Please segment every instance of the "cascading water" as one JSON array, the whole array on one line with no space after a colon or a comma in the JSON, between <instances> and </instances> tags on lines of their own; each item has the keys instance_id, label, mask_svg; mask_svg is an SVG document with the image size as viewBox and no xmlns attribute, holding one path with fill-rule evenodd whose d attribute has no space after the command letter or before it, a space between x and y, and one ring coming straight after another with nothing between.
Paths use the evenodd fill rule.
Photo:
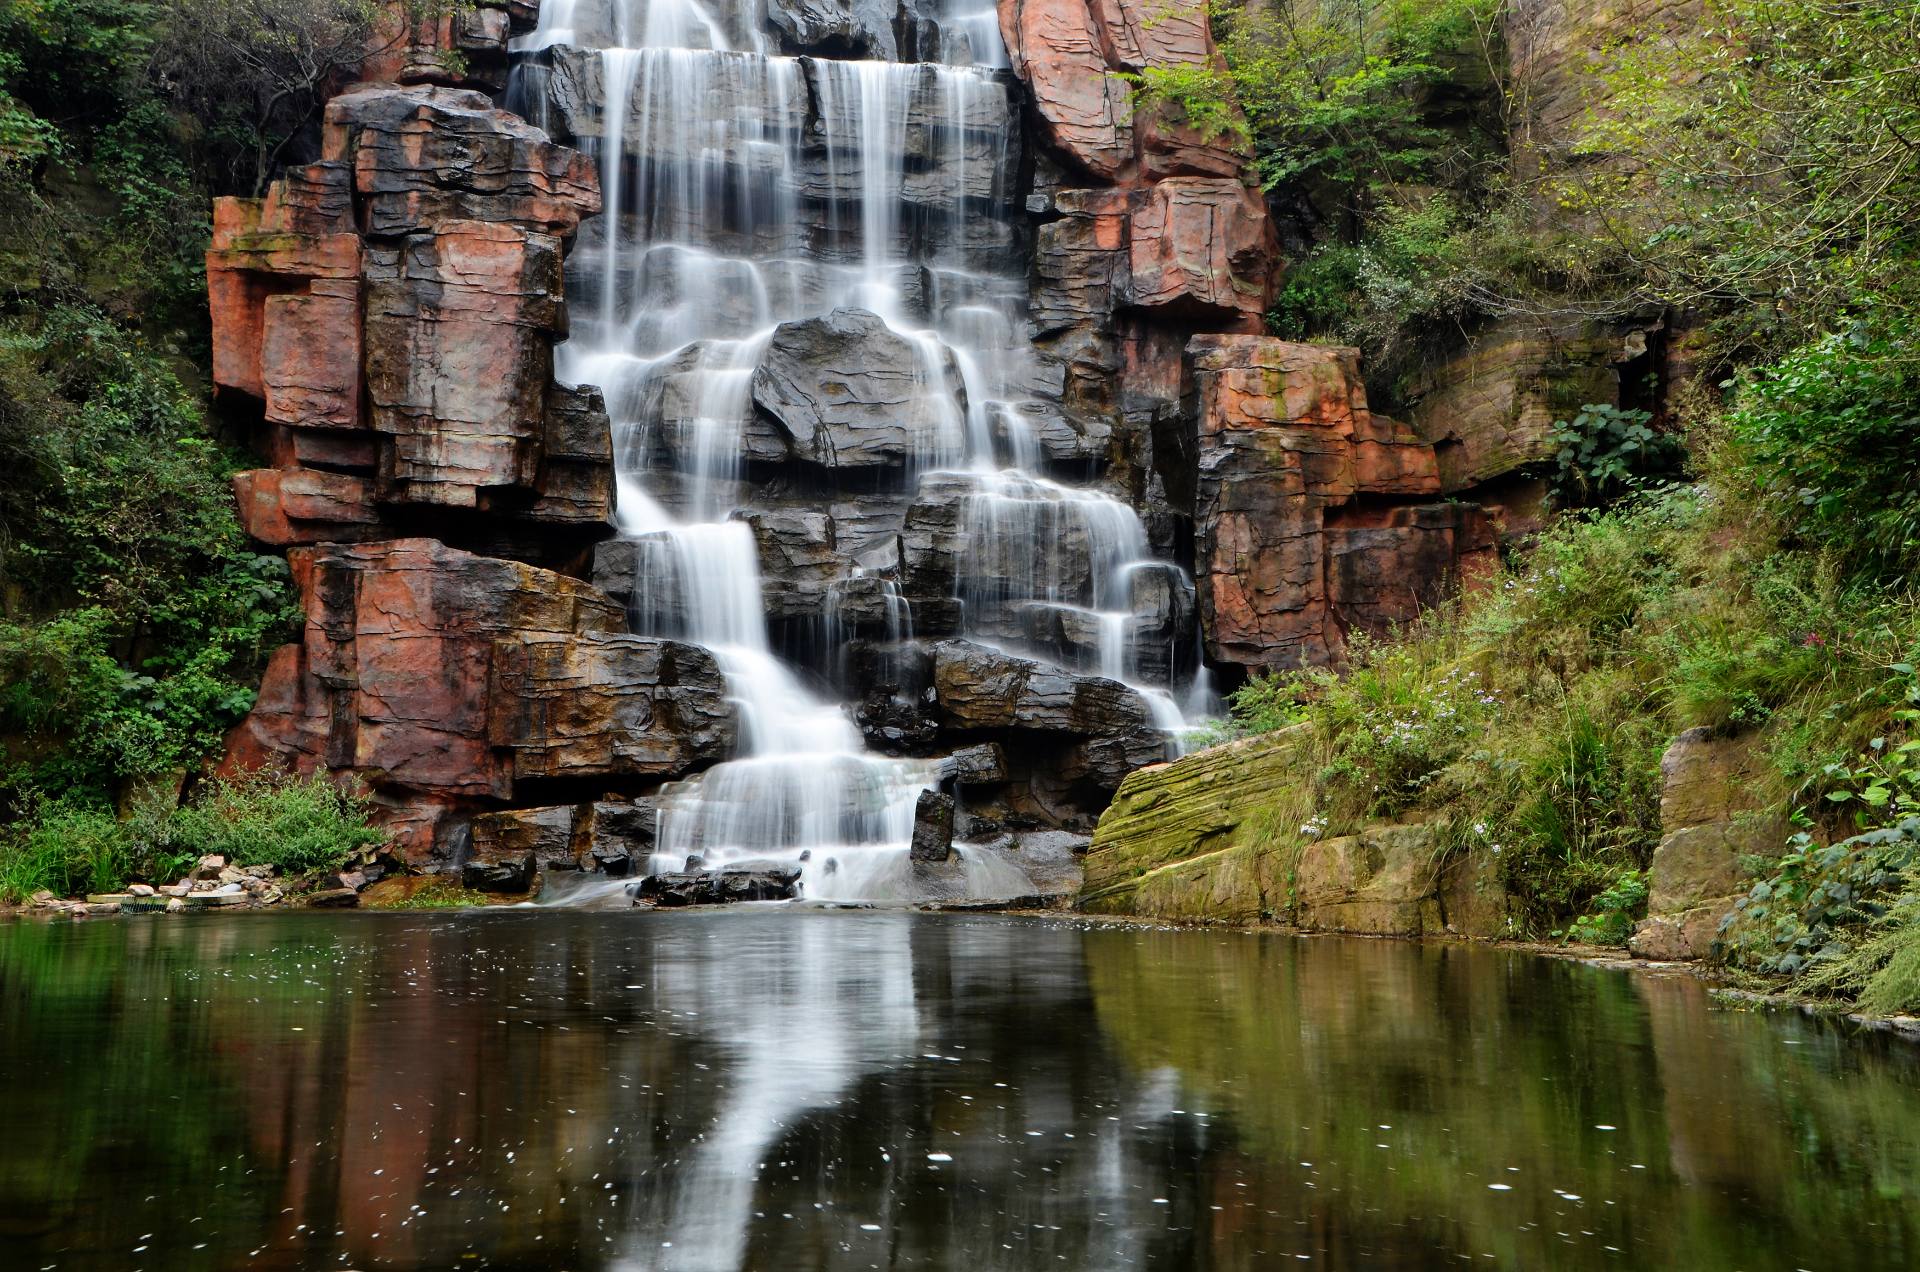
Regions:
<instances>
[{"instance_id":1,"label":"cascading water","mask_svg":"<svg viewBox=\"0 0 1920 1272\"><path fill-rule=\"evenodd\" d=\"M692 0L549 0L522 51L595 49L602 107L598 136L582 140L599 158L606 212L583 233L570 268L575 337L560 348L562 378L603 387L615 428L620 532L637 546L630 615L635 632L684 639L711 649L726 676L742 722L737 758L663 792L656 866L713 868L761 861L800 865L805 895L818 899L906 897L912 883L907 851L919 796L938 779L936 763L871 755L844 709L813 691L775 654L765 618L755 536L734 514L746 501L741 455L749 450L755 376L782 324L816 318L880 325L910 352L889 427L904 433L905 482L939 471L967 475L969 548L957 589L968 636L1028 655L1045 654L1138 687L1169 732L1182 723L1169 688L1146 685L1130 579L1152 563L1142 522L1124 502L1042 478L1017 388L1031 356L1017 313L1024 282L969 239L969 209L1010 199L1000 175L1016 118L990 68L1007 65L991 6L950 16L939 43L971 66L778 56L758 14L710 13ZM911 633L912 613L888 581L888 634ZM1049 624L1090 633L1072 657L1038 631ZM975 876L1006 866L961 852Z\"/></svg>"}]
</instances>

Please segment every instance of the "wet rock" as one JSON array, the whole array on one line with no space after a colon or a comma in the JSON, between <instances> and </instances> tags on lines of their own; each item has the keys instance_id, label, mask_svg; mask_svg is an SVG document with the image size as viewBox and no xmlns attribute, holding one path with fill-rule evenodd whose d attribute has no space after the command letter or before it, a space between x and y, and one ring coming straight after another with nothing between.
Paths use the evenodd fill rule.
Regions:
<instances>
[{"instance_id":1,"label":"wet rock","mask_svg":"<svg viewBox=\"0 0 1920 1272\"><path fill-rule=\"evenodd\" d=\"M584 806L576 823L575 840L579 869L599 871L615 878L641 872L656 847L659 815L657 803L648 799L631 802L603 801Z\"/></svg>"},{"instance_id":2,"label":"wet rock","mask_svg":"<svg viewBox=\"0 0 1920 1272\"><path fill-rule=\"evenodd\" d=\"M575 637L531 633L495 642L488 728L491 745L510 758L513 778L599 778L615 776L671 777L729 757L735 739L735 718L726 683L710 652L697 646L638 637L593 634Z\"/></svg>"},{"instance_id":3,"label":"wet rock","mask_svg":"<svg viewBox=\"0 0 1920 1272\"><path fill-rule=\"evenodd\" d=\"M800 870L729 871L713 873L675 873L646 876L633 891L637 904L650 904L665 908L745 902L790 900L797 896Z\"/></svg>"},{"instance_id":4,"label":"wet rock","mask_svg":"<svg viewBox=\"0 0 1920 1272\"><path fill-rule=\"evenodd\" d=\"M834 520L825 513L784 509L750 512L743 517L753 531L761 570L763 602L768 619L818 618L826 612L828 596L846 565L836 545Z\"/></svg>"},{"instance_id":5,"label":"wet rock","mask_svg":"<svg viewBox=\"0 0 1920 1272\"><path fill-rule=\"evenodd\" d=\"M1152 712L1138 693L1117 682L1098 677L1077 675L968 642L944 641L934 647L934 685L937 713L947 726L957 729L1007 729L1087 735L1152 733Z\"/></svg>"},{"instance_id":6,"label":"wet rock","mask_svg":"<svg viewBox=\"0 0 1920 1272\"><path fill-rule=\"evenodd\" d=\"M769 0L765 15L778 34L784 47L795 52L827 52L838 56L890 62L896 60L898 51L892 27L901 5L889 0Z\"/></svg>"},{"instance_id":7,"label":"wet rock","mask_svg":"<svg viewBox=\"0 0 1920 1272\"><path fill-rule=\"evenodd\" d=\"M598 178L592 161L578 152L552 143L544 133L475 92L427 86L362 85L331 99L325 113L323 162L346 165L351 170L360 231L374 237L396 237L431 231L449 222L469 221L557 236L572 236L583 218L600 212Z\"/></svg>"},{"instance_id":8,"label":"wet rock","mask_svg":"<svg viewBox=\"0 0 1920 1272\"><path fill-rule=\"evenodd\" d=\"M467 886L486 891L515 892L530 889L535 869L557 863L572 869L577 863L574 843L575 807L569 806L504 811L476 816L472 821L470 853L462 874Z\"/></svg>"},{"instance_id":9,"label":"wet rock","mask_svg":"<svg viewBox=\"0 0 1920 1272\"><path fill-rule=\"evenodd\" d=\"M920 796L916 807L915 824L909 854L912 861L922 863L939 863L947 861L952 855L956 805L953 797L936 791L924 791Z\"/></svg>"},{"instance_id":10,"label":"wet rock","mask_svg":"<svg viewBox=\"0 0 1920 1272\"><path fill-rule=\"evenodd\" d=\"M943 776L949 777L963 785L987 785L1005 782L1009 779L1008 761L1004 748L997 742L989 742L957 750L943 762Z\"/></svg>"},{"instance_id":11,"label":"wet rock","mask_svg":"<svg viewBox=\"0 0 1920 1272\"><path fill-rule=\"evenodd\" d=\"M859 309L841 309L817 318L782 324L776 331L753 377L753 403L778 426L796 459L830 469L901 467L911 459L937 456L958 443L961 418L956 408L945 415L925 408L930 392L948 400L957 394L959 375L945 349L938 351L931 366L923 365L920 352L875 314Z\"/></svg>"},{"instance_id":12,"label":"wet rock","mask_svg":"<svg viewBox=\"0 0 1920 1272\"><path fill-rule=\"evenodd\" d=\"M342 888L316 891L306 895L304 903L308 908L332 909L357 908L360 904L360 894L352 889Z\"/></svg>"}]
</instances>

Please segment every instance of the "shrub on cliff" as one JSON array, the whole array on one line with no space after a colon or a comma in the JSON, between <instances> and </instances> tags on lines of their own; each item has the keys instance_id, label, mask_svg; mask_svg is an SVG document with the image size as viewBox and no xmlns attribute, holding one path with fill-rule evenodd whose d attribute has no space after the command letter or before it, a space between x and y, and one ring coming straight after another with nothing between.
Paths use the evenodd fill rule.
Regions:
<instances>
[{"instance_id":1,"label":"shrub on cliff","mask_svg":"<svg viewBox=\"0 0 1920 1272\"><path fill-rule=\"evenodd\" d=\"M1889 576L1909 572L1920 559L1920 351L1910 338L1886 333L1883 320L1859 322L1818 339L1745 379L1739 388L1727 423L1745 493L1772 504L1791 532L1807 542L1834 551L1851 566Z\"/></svg>"}]
</instances>

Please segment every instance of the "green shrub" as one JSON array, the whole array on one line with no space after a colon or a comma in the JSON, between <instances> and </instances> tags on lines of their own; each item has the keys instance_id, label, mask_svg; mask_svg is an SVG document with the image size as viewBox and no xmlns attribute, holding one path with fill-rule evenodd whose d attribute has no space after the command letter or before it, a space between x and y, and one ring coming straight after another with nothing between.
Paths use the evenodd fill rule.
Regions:
<instances>
[{"instance_id":1,"label":"green shrub","mask_svg":"<svg viewBox=\"0 0 1920 1272\"><path fill-rule=\"evenodd\" d=\"M110 812L57 806L44 812L13 842L0 847L0 899L19 901L45 889L62 897L114 891L125 883L133 868L133 846L127 829Z\"/></svg>"},{"instance_id":2,"label":"green shrub","mask_svg":"<svg viewBox=\"0 0 1920 1272\"><path fill-rule=\"evenodd\" d=\"M360 793L342 789L323 776L299 777L258 774L208 783L182 808L142 801L123 819L101 808L69 803L47 805L0 839L0 900L20 901L43 889L62 896L117 891L130 882L168 883L180 877L204 854L219 854L237 866L273 865L284 876L299 878L344 866L384 846L386 834L368 825L368 804Z\"/></svg>"},{"instance_id":3,"label":"green shrub","mask_svg":"<svg viewBox=\"0 0 1920 1272\"><path fill-rule=\"evenodd\" d=\"M1605 402L1585 405L1572 421L1556 421L1548 439L1558 447L1552 484L1556 502L1564 508L1606 504L1656 479L1677 475L1684 453L1678 438L1652 429L1652 413L1642 410L1623 410Z\"/></svg>"},{"instance_id":4,"label":"green shrub","mask_svg":"<svg viewBox=\"0 0 1920 1272\"><path fill-rule=\"evenodd\" d=\"M1638 919L1645 916L1648 888L1645 877L1638 869L1628 869L1594 899L1587 913L1576 919L1567 932L1568 940L1595 945L1625 945Z\"/></svg>"},{"instance_id":5,"label":"green shrub","mask_svg":"<svg viewBox=\"0 0 1920 1272\"><path fill-rule=\"evenodd\" d=\"M1860 928L1886 912L1886 898L1920 859L1920 818L1911 818L1825 846L1803 831L1792 838L1787 851L1722 921L1719 940L1722 956L1731 964L1764 973L1793 976L1847 955Z\"/></svg>"},{"instance_id":6,"label":"green shrub","mask_svg":"<svg viewBox=\"0 0 1920 1272\"><path fill-rule=\"evenodd\" d=\"M1791 531L1810 543L1836 551L1852 564L1891 576L1920 563L1920 365L1910 340L1888 336L1863 323L1811 343L1741 383L1728 419L1729 437L1751 490L1775 502Z\"/></svg>"},{"instance_id":7,"label":"green shrub","mask_svg":"<svg viewBox=\"0 0 1920 1272\"><path fill-rule=\"evenodd\" d=\"M300 778L254 775L212 782L191 805L177 813L172 830L179 844L190 846L196 855L214 853L240 866L269 865L292 877L338 868L386 841L386 835L367 824L368 804L362 795L342 788L321 774Z\"/></svg>"}]
</instances>

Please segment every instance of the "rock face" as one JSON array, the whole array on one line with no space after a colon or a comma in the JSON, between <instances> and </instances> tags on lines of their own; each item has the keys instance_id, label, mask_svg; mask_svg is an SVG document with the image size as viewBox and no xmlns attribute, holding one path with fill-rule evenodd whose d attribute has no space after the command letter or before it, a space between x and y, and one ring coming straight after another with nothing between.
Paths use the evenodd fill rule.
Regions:
<instances>
[{"instance_id":1,"label":"rock face","mask_svg":"<svg viewBox=\"0 0 1920 1272\"><path fill-rule=\"evenodd\" d=\"M454 15L414 21L396 6L381 23L363 77L328 103L318 162L290 171L262 201L221 200L208 262L217 390L231 415L256 419L257 447L270 464L235 479L244 525L260 542L286 548L307 616L303 639L273 656L255 709L229 740L226 767L319 770L364 779L400 851L417 865L458 868L472 887L524 891L540 868L629 869L652 848L652 807L613 800L554 806L551 794L581 788L637 794L728 757L734 745L734 710L712 655L694 646L627 636L624 607L588 584L535 563L565 564L610 531L613 492L610 424L598 393L553 382L553 344L567 333L563 263L569 240L600 205L595 167L472 89L504 86L508 37L531 28L536 4L485 0ZM437 537L417 534L428 515Z\"/></svg>"},{"instance_id":2,"label":"rock face","mask_svg":"<svg viewBox=\"0 0 1920 1272\"><path fill-rule=\"evenodd\" d=\"M234 482L246 528L261 543L289 550L308 620L300 641L276 654L255 711L231 738L229 767L276 765L364 777L411 860L509 891L550 870L642 871L670 786L732 758L743 729L716 660L693 643L696 589L710 599L757 565L762 595L725 597L744 629L764 614L767 645L807 691L843 701L869 748L942 766L943 791L921 811L923 867L961 838L1087 831L1133 771L1165 760L1168 714L1201 674L1338 660L1346 633L1399 624L1491 558L1490 514L1438 498L1529 452L1522 443L1469 438L1479 414L1430 440L1370 412L1351 355L1260 339L1280 269L1273 225L1236 133L1204 134L1167 101L1137 100L1129 76L1220 67L1204 9L1192 0L1002 0L994 13L1012 68L995 72L984 19L921 0L786 0L676 16L686 33L672 57L628 56L630 5L574 0L538 28L533 0L482 0L428 17L391 5L360 76L329 102L315 148L260 201L221 200L208 264L219 402L263 459ZM616 488L658 522L707 534L697 550L665 531L615 536ZM513 101L541 126L499 107L513 48ZM606 390L555 382L558 343L570 378L604 381ZM1447 389L1424 399L1439 422Z\"/></svg>"},{"instance_id":3,"label":"rock face","mask_svg":"<svg viewBox=\"0 0 1920 1272\"><path fill-rule=\"evenodd\" d=\"M1764 760L1756 754L1753 736L1717 737L1704 728L1681 733L1662 758L1661 839L1649 871L1648 917L1638 925L1628 945L1638 957L1662 960L1691 960L1708 956L1720 921L1753 883L1746 859L1778 857L1791 830L1783 817L1760 810L1757 793Z\"/></svg>"},{"instance_id":4,"label":"rock face","mask_svg":"<svg viewBox=\"0 0 1920 1272\"><path fill-rule=\"evenodd\" d=\"M1196 581L1209 658L1250 668L1323 664L1337 658L1349 630L1378 635L1415 617L1450 585L1489 573L1497 565L1495 532L1487 513L1470 505L1429 502L1442 491L1436 450L1403 425L1370 412L1355 350L1293 344L1257 337L1201 336L1190 343L1197 434Z\"/></svg>"},{"instance_id":5,"label":"rock face","mask_svg":"<svg viewBox=\"0 0 1920 1272\"><path fill-rule=\"evenodd\" d=\"M453 849L442 833L459 823L458 811L477 802L511 801L525 784L675 777L726 757L733 743L733 711L713 657L697 647L625 636L619 607L587 584L524 564L457 551L432 540L416 539L298 549L290 557L307 609L306 637L273 657L254 712L229 740L227 763L233 769L272 767L361 775L381 799L395 807L405 849L422 862Z\"/></svg>"},{"instance_id":6,"label":"rock face","mask_svg":"<svg viewBox=\"0 0 1920 1272\"><path fill-rule=\"evenodd\" d=\"M560 389L552 382L552 345L566 330L562 269L565 242L600 203L592 164L470 90L424 85L358 84L328 104L320 161L287 175L263 201L220 200L208 262L216 384L230 409L259 411L259 448L275 465L237 479L244 522L255 538L280 546L379 537L423 508L499 513L525 525L523 554L538 559L607 533L611 508L611 443L604 410L593 395Z\"/></svg>"},{"instance_id":7,"label":"rock face","mask_svg":"<svg viewBox=\"0 0 1920 1272\"><path fill-rule=\"evenodd\" d=\"M1280 922L1306 930L1395 936L1452 935L1491 937L1508 933L1506 898L1489 860L1471 856L1437 864L1430 827L1418 824L1370 826L1351 836L1323 838L1311 803L1312 737L1298 728L1209 749L1129 776L1100 822L1085 863L1079 907L1090 912L1239 923Z\"/></svg>"}]
</instances>

